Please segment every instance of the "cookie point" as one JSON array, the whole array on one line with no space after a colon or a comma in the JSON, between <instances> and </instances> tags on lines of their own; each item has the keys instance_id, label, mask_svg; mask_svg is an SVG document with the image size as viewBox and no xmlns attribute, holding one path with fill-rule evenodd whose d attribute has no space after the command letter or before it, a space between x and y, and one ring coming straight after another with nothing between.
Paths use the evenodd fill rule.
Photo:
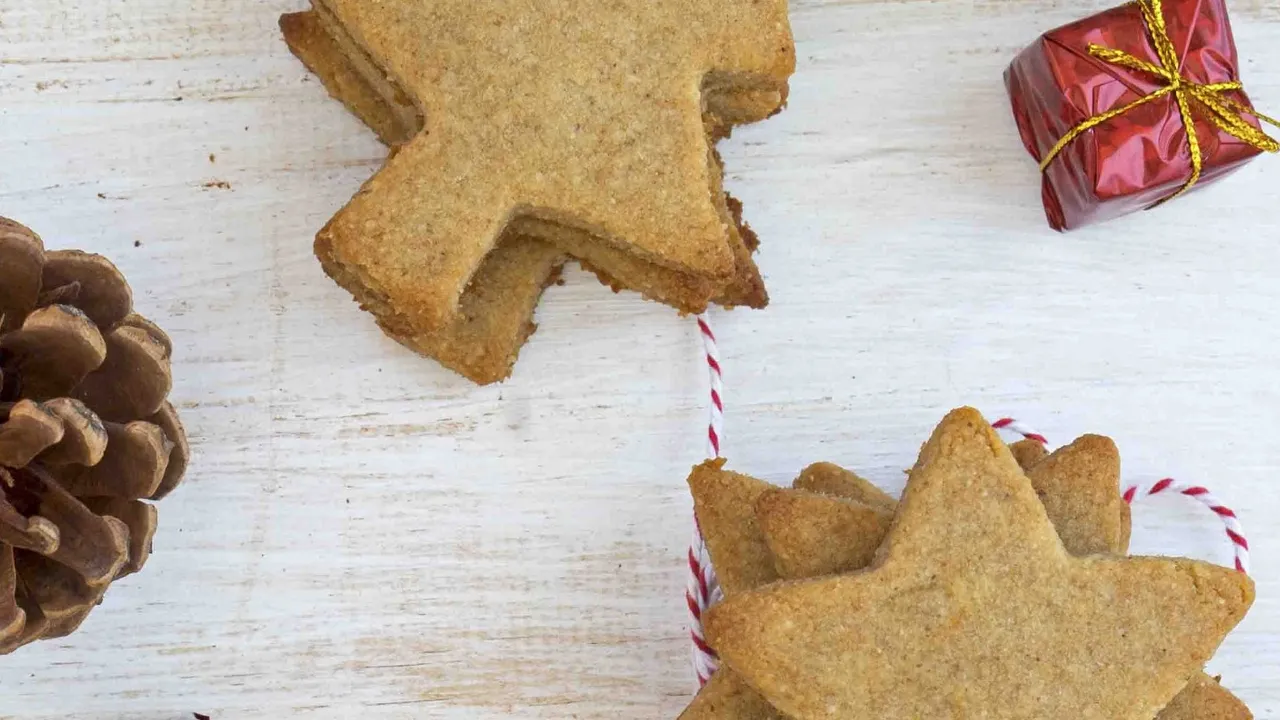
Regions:
<instances>
[{"instance_id":1,"label":"cookie point","mask_svg":"<svg viewBox=\"0 0 1280 720\"><path fill-rule=\"evenodd\" d=\"M949 445L956 442L965 442L969 439L982 438L990 448L992 453L997 456L1010 453L1006 445L982 414L974 408L966 406L953 410L947 414L934 431L932 439Z\"/></svg>"},{"instance_id":2,"label":"cookie point","mask_svg":"<svg viewBox=\"0 0 1280 720\"><path fill-rule=\"evenodd\" d=\"M278 24L281 30L288 34L288 33L304 24L307 19L307 12L296 12L294 13L286 13L281 15L278 20Z\"/></svg>"},{"instance_id":3,"label":"cookie point","mask_svg":"<svg viewBox=\"0 0 1280 720\"><path fill-rule=\"evenodd\" d=\"M1111 455L1119 457L1119 451L1115 441L1106 436L1091 434L1086 434L1076 439L1071 446L1093 453Z\"/></svg>"},{"instance_id":4,"label":"cookie point","mask_svg":"<svg viewBox=\"0 0 1280 720\"><path fill-rule=\"evenodd\" d=\"M962 423L977 423L988 424L981 412L974 408L969 406L964 406L952 410L944 417L943 424Z\"/></svg>"},{"instance_id":5,"label":"cookie point","mask_svg":"<svg viewBox=\"0 0 1280 720\"><path fill-rule=\"evenodd\" d=\"M690 474L688 481L691 485L712 479L716 473L722 471L727 463L727 460L723 458L709 459L693 467Z\"/></svg>"},{"instance_id":6,"label":"cookie point","mask_svg":"<svg viewBox=\"0 0 1280 720\"><path fill-rule=\"evenodd\" d=\"M723 458L715 458L693 467L687 481L696 508L708 499L720 495L732 476L729 472L723 469L726 462Z\"/></svg>"}]
</instances>

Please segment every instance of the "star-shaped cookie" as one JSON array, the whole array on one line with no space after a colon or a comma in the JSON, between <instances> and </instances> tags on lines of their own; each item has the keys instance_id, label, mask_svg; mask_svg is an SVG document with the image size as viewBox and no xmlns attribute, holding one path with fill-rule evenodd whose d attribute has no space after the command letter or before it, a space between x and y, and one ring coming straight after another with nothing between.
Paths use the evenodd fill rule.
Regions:
<instances>
[{"instance_id":1,"label":"star-shaped cookie","mask_svg":"<svg viewBox=\"0 0 1280 720\"><path fill-rule=\"evenodd\" d=\"M723 468L726 461L716 460L696 467L689 479L696 514L727 597L778 579L804 579L860 570L870 564L890 528L898 502L865 478L831 463L817 463L804 469L789 491ZM1130 510L1118 495L1119 459L1115 445L1105 438L1087 436L1047 457L1043 446L1017 443L1010 448L1026 471L1055 528L1069 528L1060 532L1069 551L1078 554L1094 550L1098 537L1113 538L1122 545L1115 552L1127 551ZM784 720L780 714L729 667L715 674L681 716L679 720ZM1162 713L1160 720L1183 720ZM1203 701L1189 707L1204 708Z\"/></svg>"},{"instance_id":2,"label":"star-shaped cookie","mask_svg":"<svg viewBox=\"0 0 1280 720\"><path fill-rule=\"evenodd\" d=\"M1119 454L1112 440L1098 436L1085 436L1049 455L1035 441L1015 443L1010 449L1026 473L1067 551L1074 555L1101 553L1124 555L1129 550L1130 510L1119 494ZM786 581L864 570L888 533L888 525L858 523L867 513L858 511L860 503L846 500L867 497L856 485L831 485L843 498L775 489L762 494L756 505L756 519L774 558L779 577ZM778 713L731 672L713 679L700 699L681 720L776 720ZM1211 677L1199 672L1155 720L1252 720L1253 716L1245 704ZM831 464L824 475L866 482ZM810 470L796 483L813 486ZM734 711L726 712L725 697L734 698ZM896 510L896 501L884 508L891 514Z\"/></svg>"},{"instance_id":3,"label":"star-shaped cookie","mask_svg":"<svg viewBox=\"0 0 1280 720\"><path fill-rule=\"evenodd\" d=\"M461 297L457 313L447 325L429 331L417 327L404 315L387 306L377 315L380 326L391 337L412 350L429 357L478 384L488 384L508 379L523 345L536 328L531 319L545 287L558 280L567 257L558 249L534 238L509 232L485 259ZM387 86L383 74L366 67L372 78L362 73L357 60L347 57L313 11L285 14L280 19L280 27L290 49L323 83L328 90L393 149L420 132L422 120L413 109L398 106L395 92ZM330 271L341 278L346 269L335 265ZM358 283L355 278L339 280L344 284Z\"/></svg>"},{"instance_id":4,"label":"star-shaped cookie","mask_svg":"<svg viewBox=\"0 0 1280 720\"><path fill-rule=\"evenodd\" d=\"M612 280L688 311L698 311L751 269L748 251L721 191L721 171L710 144L706 115L734 124L761 119L781 108L795 60L784 0L649 1L645 3L556 0L534 3L497 3L472 0L316 0L317 16L345 44L344 52L382 70L403 99L422 111L424 130L408 142L317 237L317 253L331 273L340 267L343 283L371 310L395 308L423 332L446 326L456 313L460 297L502 233L512 228L551 242Z\"/></svg>"},{"instance_id":5,"label":"star-shaped cookie","mask_svg":"<svg viewBox=\"0 0 1280 720\"><path fill-rule=\"evenodd\" d=\"M865 572L800 583L784 583L730 597L708 619L708 635L724 660L783 712L794 717L944 717L1151 718L1178 693L1247 610L1253 598L1252 582L1238 573L1192 561L1147 558L1071 557L1057 537L1036 494L1010 453L976 411L964 410L950 414L927 444L911 477L898 517L874 567Z\"/></svg>"},{"instance_id":6,"label":"star-shaped cookie","mask_svg":"<svg viewBox=\"0 0 1280 720\"><path fill-rule=\"evenodd\" d=\"M722 460L695 468L690 483L715 563L726 565L742 586L744 578L796 580L863 570L883 542L897 508L897 501L860 476L831 463L817 463L805 469L794 483L796 490L776 488L754 478L724 470ZM1127 554L1131 524L1130 510L1119 496L1119 454L1113 442L1100 436L1085 436L1049 455L1040 443L1028 440L1009 446L1041 500L1067 551L1077 555L1105 552L1120 555ZM717 672L682 714L679 720L786 720L729 667ZM1213 678L1201 673L1194 677L1155 720L1253 720L1246 705ZM745 505L754 505L754 516Z\"/></svg>"}]
</instances>

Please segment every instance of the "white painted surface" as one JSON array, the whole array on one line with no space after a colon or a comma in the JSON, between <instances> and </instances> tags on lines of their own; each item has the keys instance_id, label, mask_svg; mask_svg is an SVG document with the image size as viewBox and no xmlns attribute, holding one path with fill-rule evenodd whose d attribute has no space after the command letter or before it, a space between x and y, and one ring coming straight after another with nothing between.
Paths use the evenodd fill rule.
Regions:
<instances>
[{"instance_id":1,"label":"white painted surface","mask_svg":"<svg viewBox=\"0 0 1280 720\"><path fill-rule=\"evenodd\" d=\"M76 636L0 659L0 714L21 718L362 717L674 718L691 683L680 593L689 519L683 476L702 451L704 373L694 324L630 296L615 296L577 271L549 294L514 381L481 391L387 341L311 258L310 237L378 165L382 148L300 68L276 36L275 17L301 0L0 0L0 212L34 226L53 247L79 246L111 255L136 285L138 307L169 329L178 347L176 396L198 453L187 486L163 504L155 554L145 573L122 583ZM717 313L728 379L728 453L737 468L783 482L810 460L838 460L897 490L920 442L947 408L967 403L1034 423L1059 442L1089 430L1117 437L1132 479L1168 474L1206 483L1239 507L1252 538L1261 600L1212 665L1262 718L1280 718L1280 491L1280 389L1276 356L1280 348L1280 160L1266 157L1225 182L1155 212L1060 237L1041 218L1037 172L1016 137L999 76L1010 57L1043 30L1105 6L1108 0L794 1L800 57L791 110L726 145L731 184L765 242L761 258L775 302L767 312ZM1232 7L1247 85L1261 108L1280 109L1280 11L1272 0L1235 0ZM1139 509L1134 550L1230 559L1216 525L1198 506L1168 500Z\"/></svg>"}]
</instances>

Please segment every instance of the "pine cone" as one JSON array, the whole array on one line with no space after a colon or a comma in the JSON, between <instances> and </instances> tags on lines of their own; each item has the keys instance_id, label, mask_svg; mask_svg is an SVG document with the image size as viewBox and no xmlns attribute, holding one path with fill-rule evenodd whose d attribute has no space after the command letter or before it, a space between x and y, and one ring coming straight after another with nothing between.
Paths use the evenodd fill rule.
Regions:
<instances>
[{"instance_id":1,"label":"pine cone","mask_svg":"<svg viewBox=\"0 0 1280 720\"><path fill-rule=\"evenodd\" d=\"M143 568L156 526L156 508L143 500L158 500L173 490L183 478L189 457L185 433L167 397L171 386L169 339L157 326L132 312L132 294L123 276L106 258L74 251L46 252L38 235L18 224L0 217L0 655L36 640L71 634L101 600L110 582Z\"/></svg>"}]
</instances>

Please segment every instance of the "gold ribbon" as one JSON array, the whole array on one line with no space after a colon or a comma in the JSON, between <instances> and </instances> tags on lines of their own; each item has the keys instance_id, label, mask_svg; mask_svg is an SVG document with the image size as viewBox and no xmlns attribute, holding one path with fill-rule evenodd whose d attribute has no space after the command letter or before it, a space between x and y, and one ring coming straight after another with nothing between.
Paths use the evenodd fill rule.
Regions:
<instances>
[{"instance_id":1,"label":"gold ribbon","mask_svg":"<svg viewBox=\"0 0 1280 720\"><path fill-rule=\"evenodd\" d=\"M1160 65L1148 62L1122 51L1091 44L1088 50L1092 56L1112 64L1140 71L1164 80L1167 84L1150 94L1124 106L1093 117L1074 127L1047 154L1041 164L1041 171L1046 170L1064 148L1084 133L1138 107L1172 94L1187 132L1193 174L1183 187L1169 199L1175 198L1194 187L1201 178L1204 161L1202 147L1196 130L1192 108L1196 103L1204 110L1203 115L1213 126L1262 151L1274 153L1280 152L1280 143L1243 119L1242 114L1248 114L1279 128L1280 122L1226 96L1226 92L1243 90L1243 84L1238 81L1207 84L1198 83L1180 75L1181 63L1165 22L1161 0L1137 0L1149 34L1159 57Z\"/></svg>"}]
</instances>

